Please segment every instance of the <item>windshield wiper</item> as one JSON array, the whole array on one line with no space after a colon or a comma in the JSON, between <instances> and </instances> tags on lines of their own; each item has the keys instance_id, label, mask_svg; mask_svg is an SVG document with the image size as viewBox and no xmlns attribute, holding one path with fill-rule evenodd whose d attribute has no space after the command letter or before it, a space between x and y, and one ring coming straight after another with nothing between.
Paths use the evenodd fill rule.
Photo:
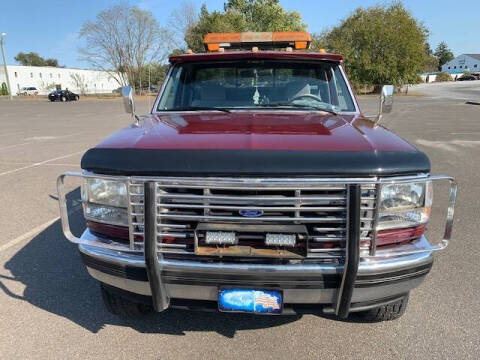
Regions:
<instances>
[{"instance_id":1,"label":"windshield wiper","mask_svg":"<svg viewBox=\"0 0 480 360\"><path fill-rule=\"evenodd\" d=\"M323 111L336 115L338 114L335 110L328 108L320 106L302 104L290 103L271 103L269 104L260 104L256 106L261 107L280 107L278 108L287 107L300 108L307 109L311 109L316 110Z\"/></svg>"},{"instance_id":2,"label":"windshield wiper","mask_svg":"<svg viewBox=\"0 0 480 360\"><path fill-rule=\"evenodd\" d=\"M231 112L231 110L227 108L218 107L214 107L194 106L189 106L187 107L175 108L165 109L162 111L200 111L205 110L210 111L219 111L229 113Z\"/></svg>"}]
</instances>

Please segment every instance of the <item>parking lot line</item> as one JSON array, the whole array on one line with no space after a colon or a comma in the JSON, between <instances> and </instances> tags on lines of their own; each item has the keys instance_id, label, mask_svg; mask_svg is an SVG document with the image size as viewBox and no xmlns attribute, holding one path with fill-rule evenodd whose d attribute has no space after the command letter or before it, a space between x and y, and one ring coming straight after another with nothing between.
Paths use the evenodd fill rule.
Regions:
<instances>
[{"instance_id":1,"label":"parking lot line","mask_svg":"<svg viewBox=\"0 0 480 360\"><path fill-rule=\"evenodd\" d=\"M48 227L55 222L60 219L60 217L56 217L40 225L21 235L15 238L0 246L0 252L2 252L7 249L27 239L36 235L47 228Z\"/></svg>"},{"instance_id":2,"label":"parking lot line","mask_svg":"<svg viewBox=\"0 0 480 360\"><path fill-rule=\"evenodd\" d=\"M16 144L3 147L0 148L0 150L8 149L11 148L19 146L31 144L31 142L26 142L24 143Z\"/></svg>"},{"instance_id":3,"label":"parking lot line","mask_svg":"<svg viewBox=\"0 0 480 360\"><path fill-rule=\"evenodd\" d=\"M9 174L34 167L43 165L53 161L62 159L70 157L85 152L85 150L84 150L58 157L47 160L29 165L18 168L0 173L0 176L8 175Z\"/></svg>"}]
</instances>

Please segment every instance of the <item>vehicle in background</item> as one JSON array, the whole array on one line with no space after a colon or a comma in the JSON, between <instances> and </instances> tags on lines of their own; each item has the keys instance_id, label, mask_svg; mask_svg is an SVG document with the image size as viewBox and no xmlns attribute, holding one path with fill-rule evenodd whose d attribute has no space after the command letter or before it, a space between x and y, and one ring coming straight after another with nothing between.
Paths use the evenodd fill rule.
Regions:
<instances>
[{"instance_id":1,"label":"vehicle in background","mask_svg":"<svg viewBox=\"0 0 480 360\"><path fill-rule=\"evenodd\" d=\"M35 87L23 87L17 92L17 95L29 96L27 95L35 96L39 93L37 88Z\"/></svg>"},{"instance_id":2,"label":"vehicle in background","mask_svg":"<svg viewBox=\"0 0 480 360\"><path fill-rule=\"evenodd\" d=\"M122 91L125 110L132 115L133 123L86 152L81 159L82 172L66 172L57 181L63 230L67 239L78 245L82 260L93 277L101 282L102 297L108 310L117 315L135 316L171 308L198 309L269 314L295 314L312 311L346 317L353 313L367 321L391 320L403 315L407 305L410 291L420 284L432 268L435 251L446 248L452 232L456 185L451 176L432 175L429 158L408 142L379 124L382 115L392 110L394 86L382 86L378 114L368 118L361 111L345 72L342 55L307 51L311 36L305 32L250 33L208 34L204 39L208 53L171 56L171 69L149 115L136 116L132 88L126 86ZM450 182L447 217L441 241L429 241L425 233L432 212L433 182ZM73 177L82 182L81 199L87 228L79 238L73 235L69 226L65 179Z\"/></svg>"},{"instance_id":3,"label":"vehicle in background","mask_svg":"<svg viewBox=\"0 0 480 360\"><path fill-rule=\"evenodd\" d=\"M148 89L148 87L145 89L149 91L147 92L154 93L158 93L159 89L158 86L154 85L151 85Z\"/></svg>"},{"instance_id":4,"label":"vehicle in background","mask_svg":"<svg viewBox=\"0 0 480 360\"><path fill-rule=\"evenodd\" d=\"M457 81L468 81L479 80L479 76L473 75L475 74L471 74L469 75L464 75L457 79Z\"/></svg>"},{"instance_id":5,"label":"vehicle in background","mask_svg":"<svg viewBox=\"0 0 480 360\"><path fill-rule=\"evenodd\" d=\"M79 95L72 92L68 90L55 90L48 95L48 99L53 102L56 101L60 101L64 102L69 101L78 101L80 97L79 96Z\"/></svg>"}]
</instances>

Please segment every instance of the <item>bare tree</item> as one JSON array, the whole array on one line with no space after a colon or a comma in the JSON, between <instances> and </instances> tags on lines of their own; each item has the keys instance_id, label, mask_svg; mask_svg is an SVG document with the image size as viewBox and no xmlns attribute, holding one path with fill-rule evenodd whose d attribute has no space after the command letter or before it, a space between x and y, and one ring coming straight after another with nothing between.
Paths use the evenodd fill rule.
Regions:
<instances>
[{"instance_id":1,"label":"bare tree","mask_svg":"<svg viewBox=\"0 0 480 360\"><path fill-rule=\"evenodd\" d=\"M70 74L70 76L73 82L76 87L80 92L83 96L86 93L87 83L84 75L81 75L77 73L73 74Z\"/></svg>"},{"instance_id":2,"label":"bare tree","mask_svg":"<svg viewBox=\"0 0 480 360\"><path fill-rule=\"evenodd\" d=\"M199 19L199 15L196 4L191 0L182 0L178 9L173 10L170 16L169 25L170 29L172 29L177 42L184 42L186 46L185 37L189 28L193 26L197 23Z\"/></svg>"},{"instance_id":3,"label":"bare tree","mask_svg":"<svg viewBox=\"0 0 480 360\"><path fill-rule=\"evenodd\" d=\"M152 62L164 62L172 48L172 37L167 29L161 28L151 12L142 10L137 7L126 4L119 4L99 13L94 21L89 21L84 24L78 36L86 41L86 46L80 49L81 59L88 61L96 68L109 72L121 86L128 84L134 85L137 78L141 89L141 75L145 64Z\"/></svg>"}]
</instances>

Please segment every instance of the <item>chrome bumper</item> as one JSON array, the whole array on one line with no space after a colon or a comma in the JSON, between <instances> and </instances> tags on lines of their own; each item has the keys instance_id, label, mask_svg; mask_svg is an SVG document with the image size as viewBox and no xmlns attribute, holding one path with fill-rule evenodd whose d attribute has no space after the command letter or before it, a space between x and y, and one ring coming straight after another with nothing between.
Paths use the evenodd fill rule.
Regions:
<instances>
[{"instance_id":1,"label":"chrome bumper","mask_svg":"<svg viewBox=\"0 0 480 360\"><path fill-rule=\"evenodd\" d=\"M168 299L180 299L216 301L218 296L218 288L224 286L274 288L283 290L285 304L313 304L325 307L325 312L334 312L333 307L337 298L339 287L338 282L343 272L343 266L331 264L292 264L286 265L209 263L194 261L183 261L164 259L159 260L164 296ZM406 293L421 283L433 264L433 253L424 251L400 257L371 259L367 258L360 261L352 297L350 311L359 311L369 307L356 307L355 304L370 303L374 304L380 300L392 298ZM79 248L84 262L90 275L101 282L126 291L141 295L152 296L151 288L147 275L144 257L138 254L124 253L81 244ZM428 242L423 236L416 246L420 249L426 247ZM82 237L88 238L92 236L87 229Z\"/></svg>"},{"instance_id":2,"label":"chrome bumper","mask_svg":"<svg viewBox=\"0 0 480 360\"><path fill-rule=\"evenodd\" d=\"M170 306L170 299L216 300L219 286L240 286L283 289L285 303L331 304L333 312L344 318L351 311L356 311L363 306L355 306L366 302L391 298L392 296L404 294L418 285L429 270L433 261L433 251L445 248L451 235L457 186L453 178L446 176L432 176L424 175L411 177L370 179L316 179L320 182L347 184L347 234L345 250L345 266L314 262L309 259L300 264L274 265L189 261L173 261L157 249L157 230L156 178L142 178L144 189L144 249L136 249L133 238L134 232L130 231L130 247L111 241L100 241L87 231L79 239L70 232L65 196L64 181L65 176L115 178L103 175L67 173L60 176L57 181L62 225L65 235L71 242L79 244L82 254L98 261L87 261L86 265L91 275L99 280L116 287L139 294L151 296L155 310L162 311ZM407 182L416 179L424 181L447 180L451 184L444 236L440 243L432 245L423 237L415 243L385 250L376 249L376 239L373 235L370 253L360 253L360 232L361 184L382 184ZM243 179L238 181L247 187L259 183L264 186L278 183L275 179ZM123 268L144 268L142 279L131 278ZM129 182L131 178L123 177L121 181ZM282 181L295 181L299 179L287 179Z\"/></svg>"}]
</instances>

